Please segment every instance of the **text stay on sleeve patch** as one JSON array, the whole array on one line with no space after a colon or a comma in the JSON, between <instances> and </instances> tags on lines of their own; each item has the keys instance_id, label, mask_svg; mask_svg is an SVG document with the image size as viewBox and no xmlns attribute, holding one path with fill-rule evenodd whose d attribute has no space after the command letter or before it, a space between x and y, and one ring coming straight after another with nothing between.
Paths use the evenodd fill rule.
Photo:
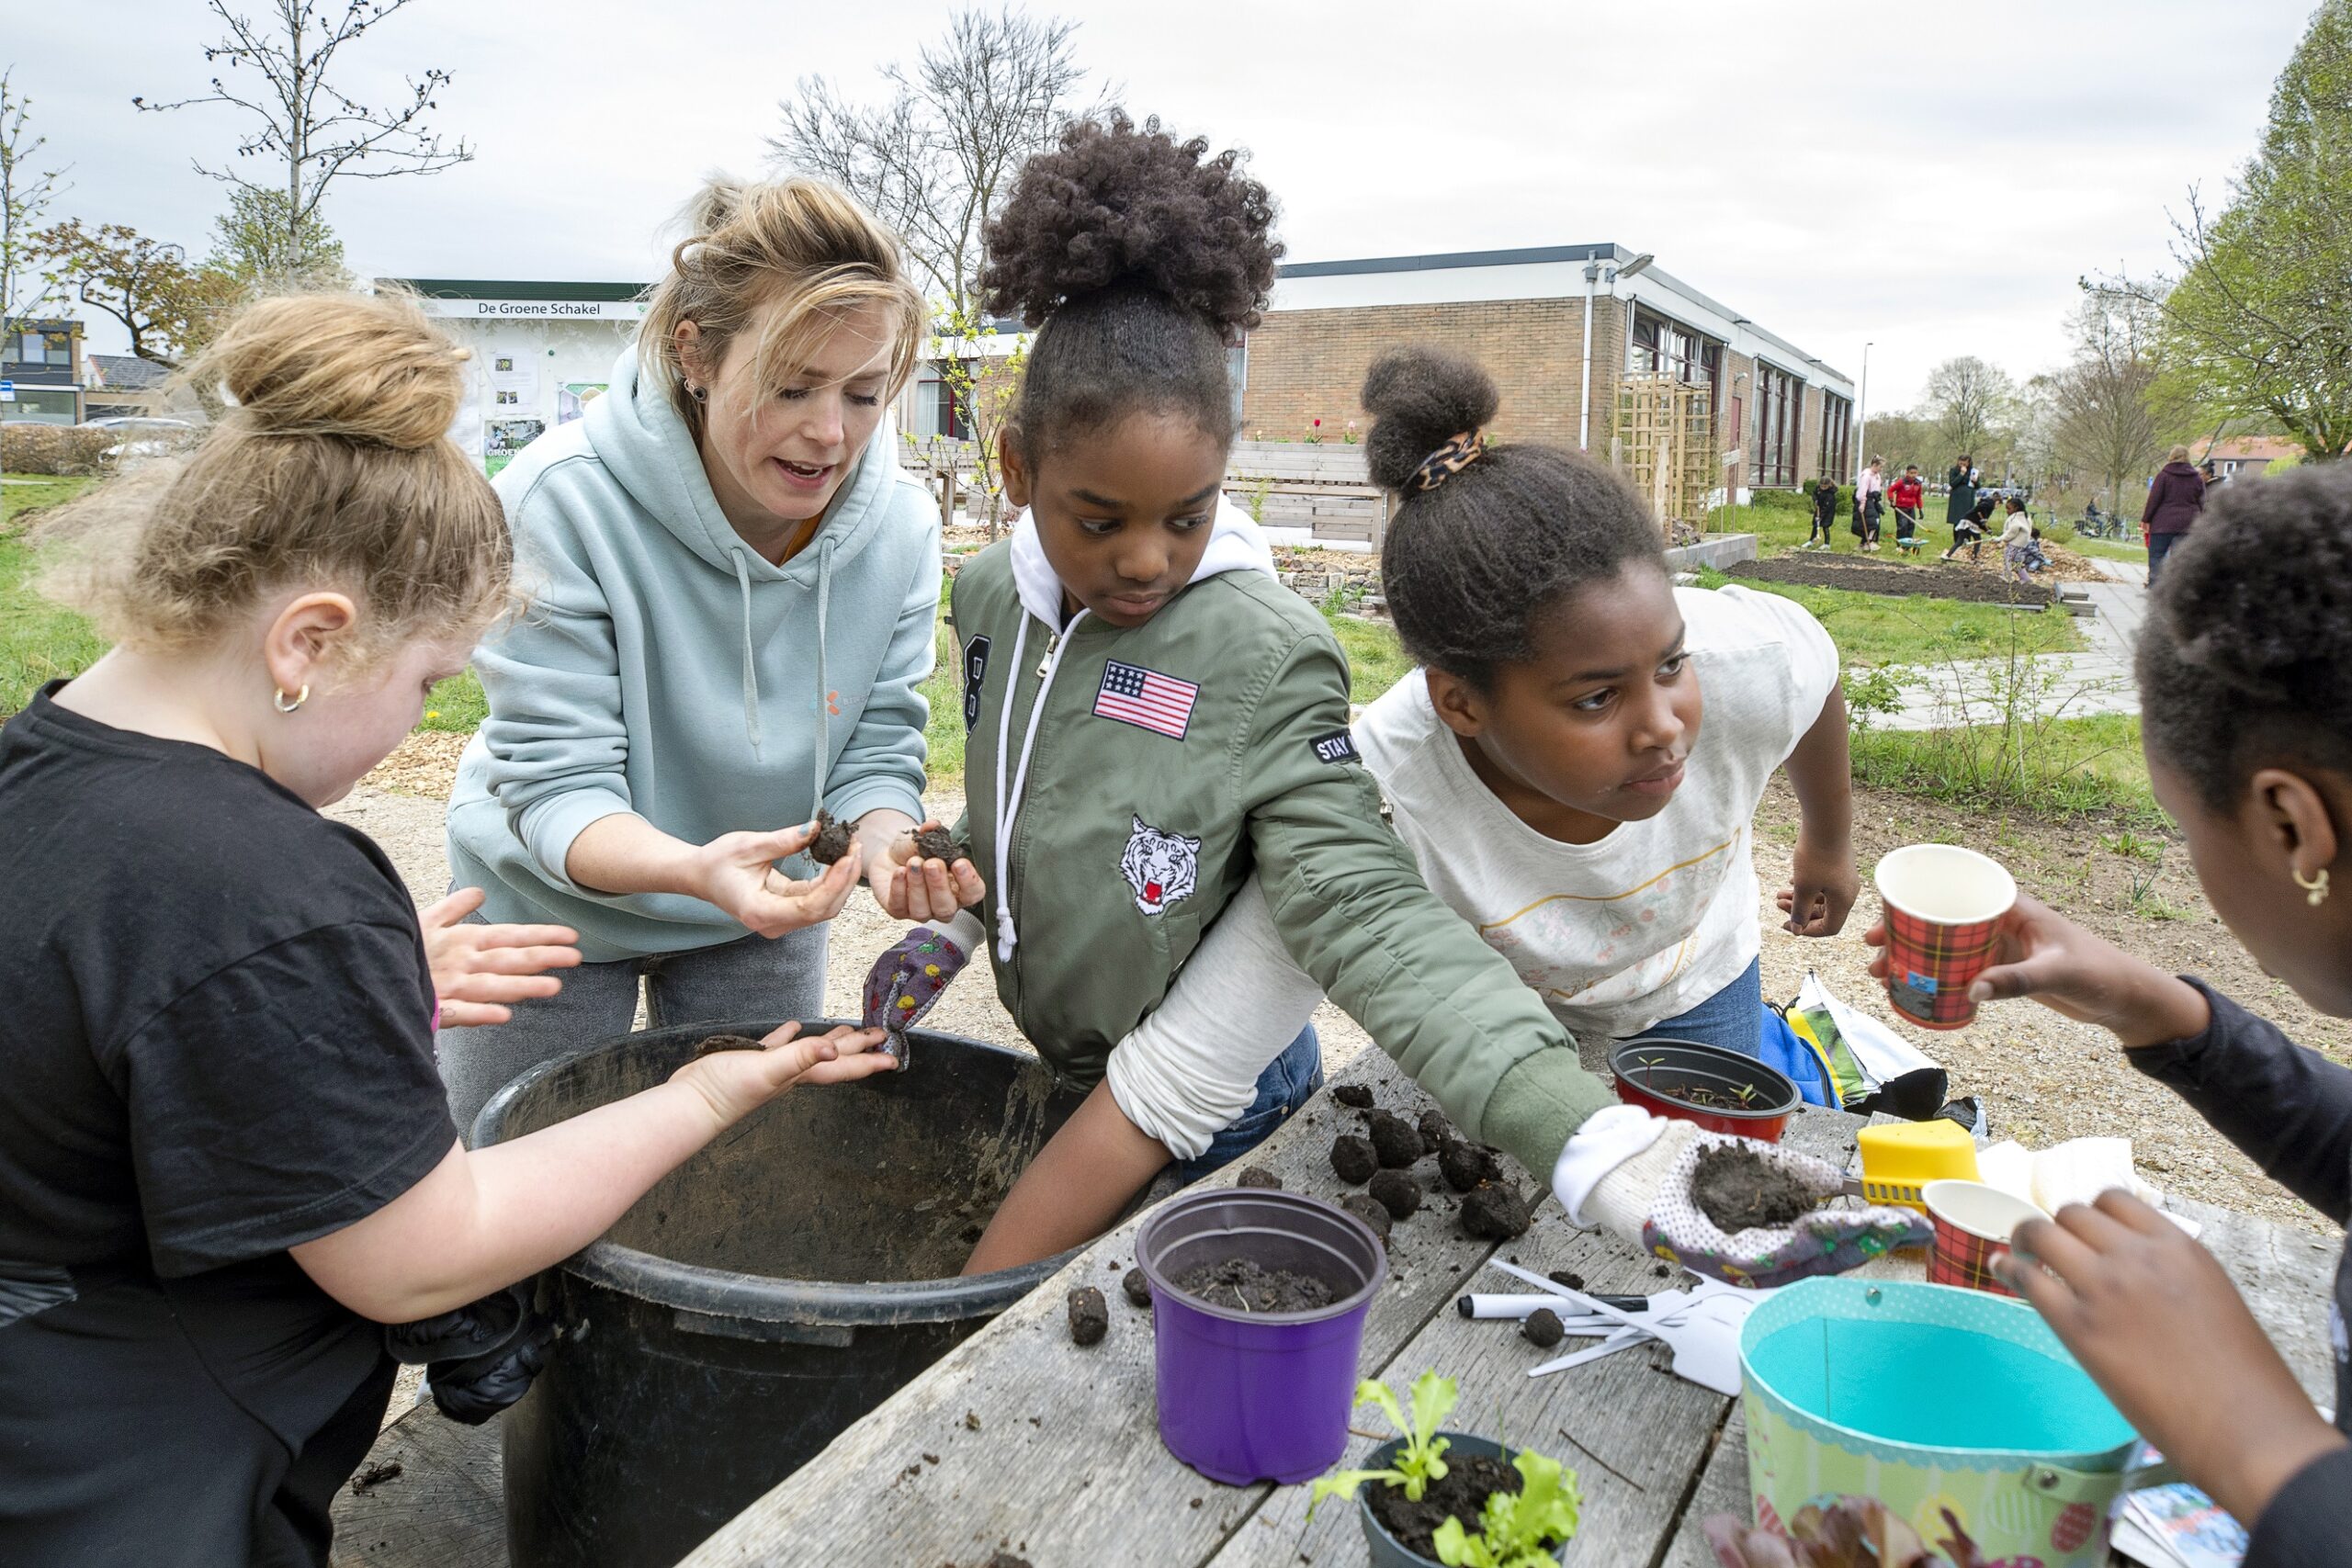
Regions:
<instances>
[{"instance_id":1,"label":"text stay on sleeve patch","mask_svg":"<svg viewBox=\"0 0 2352 1568\"><path fill-rule=\"evenodd\" d=\"M1317 760L1328 764L1356 762L1361 761L1349 730L1342 730L1315 739L1309 743Z\"/></svg>"}]
</instances>

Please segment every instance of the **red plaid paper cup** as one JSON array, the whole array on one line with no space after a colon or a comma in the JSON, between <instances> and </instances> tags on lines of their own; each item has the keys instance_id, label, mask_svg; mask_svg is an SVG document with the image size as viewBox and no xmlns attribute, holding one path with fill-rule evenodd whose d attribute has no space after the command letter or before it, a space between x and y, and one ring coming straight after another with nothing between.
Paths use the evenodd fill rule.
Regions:
<instances>
[{"instance_id":1,"label":"red plaid paper cup","mask_svg":"<svg viewBox=\"0 0 2352 1568\"><path fill-rule=\"evenodd\" d=\"M1991 858L1956 845L1917 845L1894 851L1880 862L1873 875L1886 917L1888 973L1885 983L1891 1003L1901 1015L1924 1028L1955 1030L1973 1021L1977 1009L1968 995L1969 985L1991 964L2001 919L2016 902L2017 887L2009 873Z\"/></svg>"},{"instance_id":2,"label":"red plaid paper cup","mask_svg":"<svg viewBox=\"0 0 2352 1568\"><path fill-rule=\"evenodd\" d=\"M1934 1230L1927 1273L1928 1282L2013 1296L2017 1295L1992 1272L1992 1261L2009 1253L2008 1243L2016 1226L2027 1219L2045 1217L2040 1209L2001 1190L1978 1181L1947 1179L1926 1183L1921 1196Z\"/></svg>"}]
</instances>

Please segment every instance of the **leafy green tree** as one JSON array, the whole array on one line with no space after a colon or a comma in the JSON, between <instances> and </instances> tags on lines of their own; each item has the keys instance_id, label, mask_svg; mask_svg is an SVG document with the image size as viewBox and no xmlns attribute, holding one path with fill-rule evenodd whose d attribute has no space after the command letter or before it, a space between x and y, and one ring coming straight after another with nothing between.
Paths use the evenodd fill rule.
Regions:
<instances>
[{"instance_id":1,"label":"leafy green tree","mask_svg":"<svg viewBox=\"0 0 2352 1568\"><path fill-rule=\"evenodd\" d=\"M341 243L316 209L297 220L288 219L288 197L283 190L239 186L232 191L230 209L216 220L211 265L235 280L249 294L346 287L350 280Z\"/></svg>"},{"instance_id":2,"label":"leafy green tree","mask_svg":"<svg viewBox=\"0 0 2352 1568\"><path fill-rule=\"evenodd\" d=\"M2233 183L2230 202L2211 212L2192 188L2187 219L2175 220L2175 276L2108 283L2161 311L2164 352L2218 410L2282 427L2317 458L2339 456L2352 444L2352 0L2324 0L2276 85L2261 146Z\"/></svg>"},{"instance_id":3,"label":"leafy green tree","mask_svg":"<svg viewBox=\"0 0 2352 1568\"><path fill-rule=\"evenodd\" d=\"M89 224L74 218L41 231L32 240L48 282L68 299L110 315L125 328L136 356L173 368L209 337L221 315L237 300L241 291L236 280L214 266L190 263L182 246L152 239L123 224Z\"/></svg>"}]
</instances>

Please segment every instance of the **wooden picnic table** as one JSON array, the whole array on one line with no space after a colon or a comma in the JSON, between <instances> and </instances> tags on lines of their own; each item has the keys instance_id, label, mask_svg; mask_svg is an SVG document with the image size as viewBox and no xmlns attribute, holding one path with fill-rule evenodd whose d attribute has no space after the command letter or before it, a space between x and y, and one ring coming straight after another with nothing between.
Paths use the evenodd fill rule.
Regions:
<instances>
[{"instance_id":1,"label":"wooden picnic table","mask_svg":"<svg viewBox=\"0 0 2352 1568\"><path fill-rule=\"evenodd\" d=\"M1157 1435L1150 1315L1120 1294L1138 1221L1130 1219L852 1428L687 1557L680 1568L830 1568L841 1562L983 1568L1002 1550L1042 1568L1249 1568L1365 1562L1354 1509L1334 1503L1306 1520L1308 1486L1225 1486L1202 1478L1169 1454ZM1712 1568L1699 1523L1709 1513L1748 1514L1745 1440L1738 1403L1675 1377L1647 1346L1537 1380L1525 1371L1555 1354L1526 1344L1509 1323L1464 1321L1453 1304L1466 1291L1521 1288L1485 1263L1498 1255L1537 1270L1574 1269L1596 1291L1645 1293L1668 1285L1664 1266L1604 1235L1572 1228L1547 1194L1528 1234L1498 1247L1461 1234L1454 1199L1422 1166L1426 1206L1392 1233L1390 1279L1367 1316L1361 1371L1398 1391L1429 1367L1461 1380L1462 1401L1451 1426L1539 1448L1579 1472L1583 1527L1563 1553L1563 1563ZM2207 1206L2177 1201L2229 1270L2313 1398L2332 1399L2332 1366L2324 1329L2335 1242ZM1291 1190L1336 1199L1344 1190L1326 1157L1331 1135L1356 1123L1326 1092L1243 1164L1267 1167ZM1368 1050L1335 1079L1370 1084L1381 1105L1412 1118L1432 1104L1383 1054ZM1844 1164L1860 1118L1808 1109L1791 1122L1787 1141ZM1080 1349L1068 1337L1066 1292L1079 1283L1099 1286L1112 1303L1112 1331L1101 1345ZM1352 1437L1343 1462L1356 1465L1387 1433ZM1871 1269L1917 1278L1918 1263L1885 1258Z\"/></svg>"}]
</instances>

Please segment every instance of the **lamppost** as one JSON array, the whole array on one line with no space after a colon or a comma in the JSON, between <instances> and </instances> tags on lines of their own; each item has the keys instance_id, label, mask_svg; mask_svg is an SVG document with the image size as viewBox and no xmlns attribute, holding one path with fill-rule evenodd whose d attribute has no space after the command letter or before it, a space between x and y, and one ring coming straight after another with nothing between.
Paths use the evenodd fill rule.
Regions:
<instances>
[{"instance_id":1,"label":"lamppost","mask_svg":"<svg viewBox=\"0 0 2352 1568\"><path fill-rule=\"evenodd\" d=\"M1874 340L1865 344L1858 400L1855 446L1857 449L1853 456L1861 459L1865 466L1869 460L1866 436L1867 423L1867 400L1869 356Z\"/></svg>"}]
</instances>

